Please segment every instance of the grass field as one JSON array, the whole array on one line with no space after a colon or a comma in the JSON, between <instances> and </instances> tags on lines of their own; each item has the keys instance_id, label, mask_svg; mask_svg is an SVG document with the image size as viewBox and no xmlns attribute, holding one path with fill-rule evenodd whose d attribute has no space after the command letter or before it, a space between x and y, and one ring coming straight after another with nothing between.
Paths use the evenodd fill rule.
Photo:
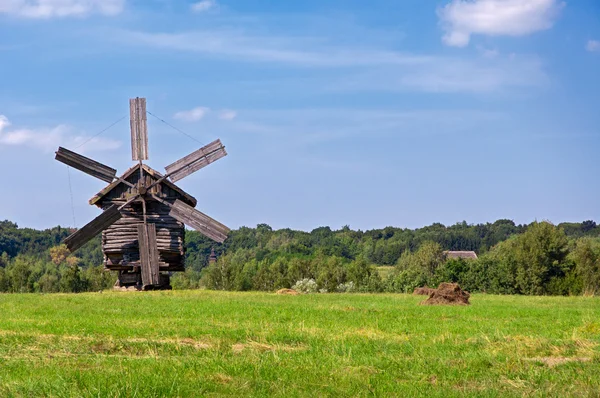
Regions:
<instances>
[{"instance_id":1,"label":"grass field","mask_svg":"<svg viewBox=\"0 0 600 398\"><path fill-rule=\"evenodd\" d=\"M600 396L600 298L528 297L474 295L470 307L434 307L417 305L424 298L407 295L326 295L283 296L261 293L231 293L204 291L177 291L173 292L64 294L46 295L0 295L0 397L71 396L272 396L490 396Z\"/></svg>"}]
</instances>

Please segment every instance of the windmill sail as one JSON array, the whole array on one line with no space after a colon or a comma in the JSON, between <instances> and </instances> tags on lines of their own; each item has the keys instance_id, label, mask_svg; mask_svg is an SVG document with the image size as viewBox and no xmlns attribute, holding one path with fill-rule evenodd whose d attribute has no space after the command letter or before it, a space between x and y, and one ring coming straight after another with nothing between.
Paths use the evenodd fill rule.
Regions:
<instances>
[{"instance_id":1,"label":"windmill sail","mask_svg":"<svg viewBox=\"0 0 600 398\"><path fill-rule=\"evenodd\" d=\"M146 98L135 98L130 100L130 116L131 136L132 160L136 161L148 159L148 141L147 126L146 103Z\"/></svg>"},{"instance_id":2,"label":"windmill sail","mask_svg":"<svg viewBox=\"0 0 600 398\"><path fill-rule=\"evenodd\" d=\"M156 229L155 224L149 223L151 224L140 224L137 226L138 232L138 240L141 265L142 284L145 286L159 284L159 263L158 259L159 255L157 247L156 236Z\"/></svg>"},{"instance_id":3,"label":"windmill sail","mask_svg":"<svg viewBox=\"0 0 600 398\"><path fill-rule=\"evenodd\" d=\"M220 243L224 242L229 232L229 228L208 216L179 200L176 200L171 206L169 215L181 222L188 225L209 238Z\"/></svg>"},{"instance_id":4,"label":"windmill sail","mask_svg":"<svg viewBox=\"0 0 600 398\"><path fill-rule=\"evenodd\" d=\"M165 168L172 182L177 182L190 174L227 155L225 148L219 139L218 139L203 147L166 167Z\"/></svg>"},{"instance_id":5,"label":"windmill sail","mask_svg":"<svg viewBox=\"0 0 600 398\"><path fill-rule=\"evenodd\" d=\"M109 183L113 181L116 175L116 170L103 164L81 155L61 147L60 146L56 152L55 159L63 163Z\"/></svg>"},{"instance_id":6,"label":"windmill sail","mask_svg":"<svg viewBox=\"0 0 600 398\"><path fill-rule=\"evenodd\" d=\"M80 229L66 238L64 242L71 253L81 247L99 233L120 219L122 216L116 205L112 205L100 215Z\"/></svg>"}]
</instances>

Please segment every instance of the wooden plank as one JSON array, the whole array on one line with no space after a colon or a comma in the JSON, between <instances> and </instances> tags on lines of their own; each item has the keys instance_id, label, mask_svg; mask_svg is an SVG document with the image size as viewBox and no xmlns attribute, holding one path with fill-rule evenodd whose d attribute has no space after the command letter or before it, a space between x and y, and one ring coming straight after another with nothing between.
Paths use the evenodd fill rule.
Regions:
<instances>
[{"instance_id":1,"label":"wooden plank","mask_svg":"<svg viewBox=\"0 0 600 398\"><path fill-rule=\"evenodd\" d=\"M229 232L229 228L208 216L177 199L172 206L171 209L170 215L176 219L188 225L204 235L220 243L224 242Z\"/></svg>"},{"instance_id":2,"label":"wooden plank","mask_svg":"<svg viewBox=\"0 0 600 398\"><path fill-rule=\"evenodd\" d=\"M138 227L138 238L139 250L141 263L141 267L142 285L150 285L151 278L148 265L150 260L150 256L148 244L148 238L147 229L145 225L141 224Z\"/></svg>"},{"instance_id":3,"label":"wooden plank","mask_svg":"<svg viewBox=\"0 0 600 398\"><path fill-rule=\"evenodd\" d=\"M138 274L132 273L134 274L124 273L119 273L118 278L119 282L122 284L133 284L137 283L138 279Z\"/></svg>"},{"instance_id":4,"label":"wooden plank","mask_svg":"<svg viewBox=\"0 0 600 398\"><path fill-rule=\"evenodd\" d=\"M134 265L105 265L104 270L111 271L134 271L134 266L139 266L139 263L128 263ZM185 271L185 267L181 265L164 265L166 266L160 265L159 270L165 272L181 272Z\"/></svg>"},{"instance_id":5,"label":"wooden plank","mask_svg":"<svg viewBox=\"0 0 600 398\"><path fill-rule=\"evenodd\" d=\"M116 178L116 170L103 164L81 155L61 147L60 146L56 152L55 159L65 164L104 181L110 183Z\"/></svg>"},{"instance_id":6,"label":"wooden plank","mask_svg":"<svg viewBox=\"0 0 600 398\"><path fill-rule=\"evenodd\" d=\"M112 205L96 218L74 233L69 236L63 241L71 252L72 252L78 249L103 230L121 218L121 214L116 206Z\"/></svg>"},{"instance_id":7,"label":"wooden plank","mask_svg":"<svg viewBox=\"0 0 600 398\"><path fill-rule=\"evenodd\" d=\"M153 224L140 224L138 227L138 240L141 266L142 284L145 286L158 284L159 263L158 248L157 250L155 229Z\"/></svg>"},{"instance_id":8,"label":"wooden plank","mask_svg":"<svg viewBox=\"0 0 600 398\"><path fill-rule=\"evenodd\" d=\"M146 98L135 98L130 100L130 118L131 136L132 160L136 161L148 159L148 143L147 126L146 103Z\"/></svg>"},{"instance_id":9,"label":"wooden plank","mask_svg":"<svg viewBox=\"0 0 600 398\"><path fill-rule=\"evenodd\" d=\"M230 229L226 226L194 208L186 204L180 200L176 200L172 207L183 214L187 214L199 220L200 221L212 226L215 229L224 234L229 233Z\"/></svg>"},{"instance_id":10,"label":"wooden plank","mask_svg":"<svg viewBox=\"0 0 600 398\"><path fill-rule=\"evenodd\" d=\"M159 285L159 255L157 246L156 233L155 229L153 224L148 224L147 226L148 234L147 232L149 243L148 241L149 253L149 262L151 285Z\"/></svg>"},{"instance_id":11,"label":"wooden plank","mask_svg":"<svg viewBox=\"0 0 600 398\"><path fill-rule=\"evenodd\" d=\"M183 168L177 172L173 173L169 178L174 182L176 182L197 171L203 168L217 160L227 155L226 151L223 149L212 153L192 164Z\"/></svg>"},{"instance_id":12,"label":"wooden plank","mask_svg":"<svg viewBox=\"0 0 600 398\"><path fill-rule=\"evenodd\" d=\"M211 143L203 147L166 167L165 170L171 181L176 182L215 161L227 155L225 149L219 138Z\"/></svg>"},{"instance_id":13,"label":"wooden plank","mask_svg":"<svg viewBox=\"0 0 600 398\"><path fill-rule=\"evenodd\" d=\"M215 151L223 146L219 138L194 152L165 167L168 173L176 171L198 159L207 155Z\"/></svg>"}]
</instances>

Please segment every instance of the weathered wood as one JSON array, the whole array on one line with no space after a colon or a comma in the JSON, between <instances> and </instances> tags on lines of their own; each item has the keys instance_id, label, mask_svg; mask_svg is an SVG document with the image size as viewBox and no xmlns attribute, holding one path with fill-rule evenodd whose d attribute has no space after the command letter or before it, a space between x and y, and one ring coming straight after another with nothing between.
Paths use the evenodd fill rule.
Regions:
<instances>
[{"instance_id":1,"label":"weathered wood","mask_svg":"<svg viewBox=\"0 0 600 398\"><path fill-rule=\"evenodd\" d=\"M112 242L103 244L107 251L111 251L113 249L137 249L139 246L137 239L136 241L132 241ZM180 242L161 241L163 242L155 242L157 247L159 251L166 251L181 250L182 246Z\"/></svg>"},{"instance_id":2,"label":"weathered wood","mask_svg":"<svg viewBox=\"0 0 600 398\"><path fill-rule=\"evenodd\" d=\"M137 240L137 236L130 234L126 235L122 235L117 237L113 236L107 237L102 239L103 243L109 244L113 244L127 242L134 240ZM182 236L176 237L162 236L157 238L157 242L162 242L175 244L179 244L183 242Z\"/></svg>"},{"instance_id":3,"label":"weathered wood","mask_svg":"<svg viewBox=\"0 0 600 398\"><path fill-rule=\"evenodd\" d=\"M102 240L108 243L124 242L137 239L136 233L131 232L129 233L125 233L115 234L115 233L103 235ZM184 239L182 235L170 235L166 233L161 234L157 235L157 241L166 242L173 242L175 243L180 242ZM138 225L143 225L142 223Z\"/></svg>"},{"instance_id":4,"label":"weathered wood","mask_svg":"<svg viewBox=\"0 0 600 398\"><path fill-rule=\"evenodd\" d=\"M136 161L148 159L148 144L147 127L146 104L146 98L135 98L130 100L130 116L131 136L132 160Z\"/></svg>"},{"instance_id":5,"label":"weathered wood","mask_svg":"<svg viewBox=\"0 0 600 398\"><path fill-rule=\"evenodd\" d=\"M176 182L194 172L227 155L225 148L219 139L218 139L203 147L179 160L165 167L165 169L171 181Z\"/></svg>"},{"instance_id":6,"label":"weathered wood","mask_svg":"<svg viewBox=\"0 0 600 398\"><path fill-rule=\"evenodd\" d=\"M132 236L129 238L111 239L107 239L104 241L108 244L116 244L133 242L137 240L137 237ZM177 245L182 242L182 238L174 239L166 238L162 238L160 239L156 239L155 241L157 242L170 244L175 245Z\"/></svg>"},{"instance_id":7,"label":"weathered wood","mask_svg":"<svg viewBox=\"0 0 600 398\"><path fill-rule=\"evenodd\" d=\"M139 260L127 262L126 263L122 261L118 262L115 262L111 260L105 262L105 265L110 267L123 266L140 266L141 264ZM160 261L160 258L158 262L159 268L168 268L173 266L173 264L164 261Z\"/></svg>"},{"instance_id":8,"label":"weathered wood","mask_svg":"<svg viewBox=\"0 0 600 398\"><path fill-rule=\"evenodd\" d=\"M139 278L139 274L135 273L127 273L119 272L118 279L121 286L127 284L137 284Z\"/></svg>"},{"instance_id":9,"label":"weathered wood","mask_svg":"<svg viewBox=\"0 0 600 398\"><path fill-rule=\"evenodd\" d=\"M152 285L156 285L160 284L159 279L159 252L157 246L156 232L153 224L147 225L148 233L149 244L150 262L150 273L151 277Z\"/></svg>"},{"instance_id":10,"label":"weathered wood","mask_svg":"<svg viewBox=\"0 0 600 398\"><path fill-rule=\"evenodd\" d=\"M113 203L117 201L127 200L133 195L137 194L137 188L133 188L143 181L150 193L164 197L170 200L177 198L194 207L197 203L196 199L168 180L163 180L157 185L152 188L150 183L154 184L164 176L146 165L142 165L144 172L142 177L140 174L140 168L139 164L127 170L118 180L116 180L89 200L90 204L102 207L109 203Z\"/></svg>"},{"instance_id":11,"label":"weathered wood","mask_svg":"<svg viewBox=\"0 0 600 398\"><path fill-rule=\"evenodd\" d=\"M148 219L148 223L152 223L159 228L164 228L168 229L178 227L183 227L184 224L173 218L174 217L169 216L170 219L162 219L150 217ZM137 225L144 222L140 219L131 217L127 214L122 213L123 217L116 225L115 223L115 228L122 226L126 226Z\"/></svg>"},{"instance_id":12,"label":"weathered wood","mask_svg":"<svg viewBox=\"0 0 600 398\"><path fill-rule=\"evenodd\" d=\"M229 232L229 228L201 212L189 206L181 201L175 200L171 209L170 215L208 237L220 243L224 242Z\"/></svg>"},{"instance_id":13,"label":"weathered wood","mask_svg":"<svg viewBox=\"0 0 600 398\"><path fill-rule=\"evenodd\" d=\"M139 247L136 240L136 243L120 245L103 245L103 251L107 254L111 255L128 254L137 254L138 249ZM158 245L158 249L160 253L168 252L173 253L181 253L183 249L180 245Z\"/></svg>"},{"instance_id":14,"label":"weathered wood","mask_svg":"<svg viewBox=\"0 0 600 398\"><path fill-rule=\"evenodd\" d=\"M59 146L55 159L72 167L104 181L110 183L116 178L116 170L103 164L81 155Z\"/></svg>"},{"instance_id":15,"label":"weathered wood","mask_svg":"<svg viewBox=\"0 0 600 398\"><path fill-rule=\"evenodd\" d=\"M151 285L158 285L158 271L159 267L158 260L158 252L156 244L155 227L151 224L143 225L144 224L138 226L138 237L141 266L142 282L144 286Z\"/></svg>"},{"instance_id":16,"label":"weathered wood","mask_svg":"<svg viewBox=\"0 0 600 398\"><path fill-rule=\"evenodd\" d=\"M89 223L65 239L64 242L70 251L72 252L78 249L103 230L121 218L121 214L118 210L117 206L113 205L106 210L104 212Z\"/></svg>"},{"instance_id":17,"label":"weathered wood","mask_svg":"<svg viewBox=\"0 0 600 398\"><path fill-rule=\"evenodd\" d=\"M105 266L104 270L109 271L134 271L134 267L139 266L139 263L129 263L134 265L117 265ZM184 272L186 268L182 265L176 266L170 265L168 266L160 266L158 271L165 272ZM140 274L135 274L138 275Z\"/></svg>"},{"instance_id":18,"label":"weathered wood","mask_svg":"<svg viewBox=\"0 0 600 398\"><path fill-rule=\"evenodd\" d=\"M137 234L137 225L134 225L126 227L112 229L108 228L106 230L107 233L110 233L111 238L122 236L128 236ZM156 224L154 224L157 232L157 237L183 237L183 232L178 229L172 229L170 230L166 228L156 228Z\"/></svg>"}]
</instances>

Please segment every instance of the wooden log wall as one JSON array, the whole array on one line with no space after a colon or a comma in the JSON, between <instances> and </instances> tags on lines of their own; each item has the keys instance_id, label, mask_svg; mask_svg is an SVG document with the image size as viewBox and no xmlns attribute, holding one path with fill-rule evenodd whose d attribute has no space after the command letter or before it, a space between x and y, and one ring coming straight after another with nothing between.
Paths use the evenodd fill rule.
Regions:
<instances>
[{"instance_id":1,"label":"wooden log wall","mask_svg":"<svg viewBox=\"0 0 600 398\"><path fill-rule=\"evenodd\" d=\"M143 224L142 204L137 201L128 205L121 210L122 218L102 232L102 243L105 260L104 264L107 269L114 270L131 270L140 265L140 261L138 237L138 225ZM147 223L153 223L156 229L156 240L159 253L159 271L184 271L184 248L183 244L185 233L184 224L169 215L169 208L161 203L147 200ZM108 207L112 204L124 204L122 200L115 200L103 203L103 207Z\"/></svg>"},{"instance_id":2,"label":"wooden log wall","mask_svg":"<svg viewBox=\"0 0 600 398\"><path fill-rule=\"evenodd\" d=\"M116 203L116 201L125 200L133 195L137 193L137 189L125 184L119 184L110 191L102 200L104 202L108 201ZM167 200L182 199L181 195L164 184L157 184L148 191L149 193L154 194ZM149 186L157 180L145 171L143 174L143 181L140 178L139 170L135 170L126 180L136 186L142 182L145 186ZM101 204L104 206L105 202Z\"/></svg>"}]
</instances>

